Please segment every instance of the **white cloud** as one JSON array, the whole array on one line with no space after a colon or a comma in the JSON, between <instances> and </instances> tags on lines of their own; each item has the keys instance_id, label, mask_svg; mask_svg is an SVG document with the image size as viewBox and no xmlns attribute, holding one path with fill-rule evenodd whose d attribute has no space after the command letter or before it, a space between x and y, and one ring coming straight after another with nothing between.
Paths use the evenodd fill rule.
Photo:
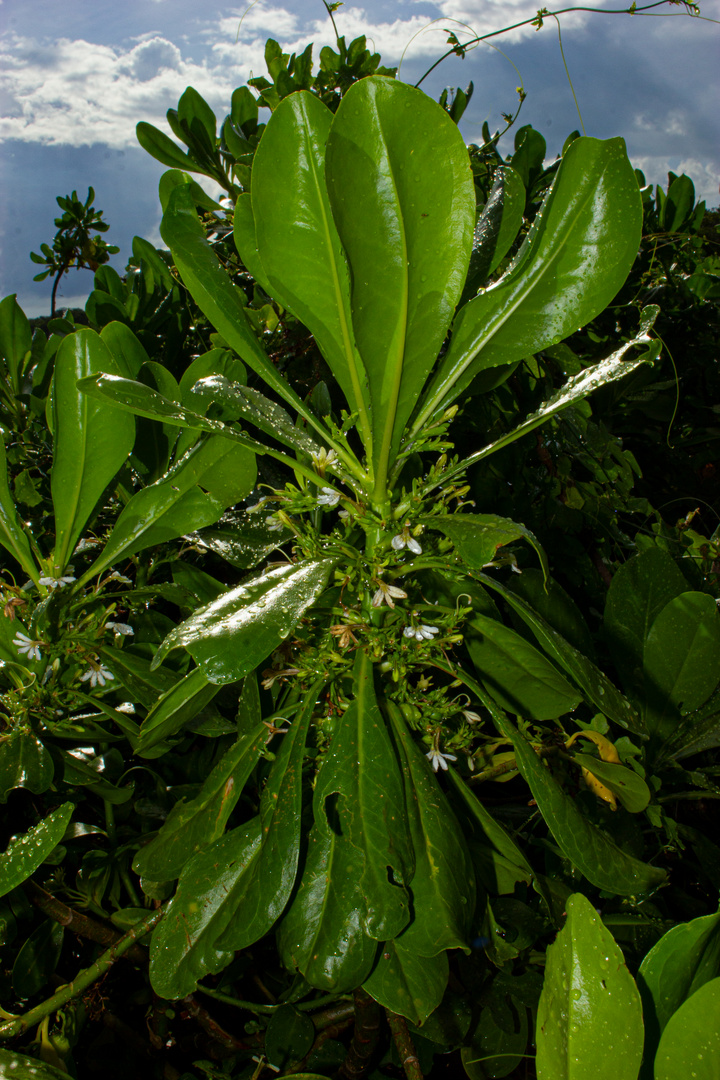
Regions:
<instances>
[{"instance_id":1,"label":"white cloud","mask_svg":"<svg viewBox=\"0 0 720 1080\"><path fill-rule=\"evenodd\" d=\"M695 187L696 201L705 200L709 208L719 204L718 196L720 189L720 169L717 164L689 157L682 158L659 155L631 155L631 156L633 166L642 170L648 184L660 184L667 193L667 173L671 171L678 175L685 174L691 178Z\"/></svg>"},{"instance_id":2,"label":"white cloud","mask_svg":"<svg viewBox=\"0 0 720 1080\"><path fill-rule=\"evenodd\" d=\"M103 143L115 149L135 145L135 123L142 118L164 127L164 116L168 107L175 106L186 85L193 85L221 115L228 108L231 91L247 79L253 66L258 70L262 67L262 47L240 49L221 64L208 64L184 58L178 46L157 34L129 48L113 47L80 39L49 42L7 34L0 41L0 100L4 105L0 119L0 140L15 139L46 144L79 146Z\"/></svg>"}]
</instances>

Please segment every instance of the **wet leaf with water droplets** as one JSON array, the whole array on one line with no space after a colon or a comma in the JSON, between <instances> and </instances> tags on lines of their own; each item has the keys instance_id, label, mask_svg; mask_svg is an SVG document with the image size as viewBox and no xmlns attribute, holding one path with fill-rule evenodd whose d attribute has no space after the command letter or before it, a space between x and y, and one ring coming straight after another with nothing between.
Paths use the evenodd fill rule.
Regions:
<instances>
[{"instance_id":1,"label":"wet leaf with water droplets","mask_svg":"<svg viewBox=\"0 0 720 1080\"><path fill-rule=\"evenodd\" d=\"M538 1009L536 1039L538 1080L626 1080L637 1080L642 1055L643 1033L642 1007L637 987L625 964L623 954L585 895L574 893L567 902L567 919L554 944L548 948L544 983Z\"/></svg>"},{"instance_id":2,"label":"wet leaf with water droplets","mask_svg":"<svg viewBox=\"0 0 720 1080\"><path fill-rule=\"evenodd\" d=\"M11 840L5 853L0 856L0 897L5 895L29 878L61 841L75 806L69 802L60 806L46 818L23 835Z\"/></svg>"}]
</instances>

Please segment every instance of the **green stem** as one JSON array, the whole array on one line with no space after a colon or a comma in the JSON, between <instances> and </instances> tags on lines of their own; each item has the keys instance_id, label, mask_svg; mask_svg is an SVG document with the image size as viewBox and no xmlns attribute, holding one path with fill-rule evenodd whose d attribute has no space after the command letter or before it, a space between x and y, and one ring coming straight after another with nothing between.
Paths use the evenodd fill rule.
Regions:
<instances>
[{"instance_id":1,"label":"green stem","mask_svg":"<svg viewBox=\"0 0 720 1080\"><path fill-rule=\"evenodd\" d=\"M272 1014L288 1003L282 1002L274 1005L256 1003L236 998L230 995L198 985L198 991L217 1000L234 1007L258 1014ZM328 1004L339 1002L338 995L327 994L309 1001L298 1003L292 1002L293 1007L300 1011L310 1011Z\"/></svg>"},{"instance_id":2,"label":"green stem","mask_svg":"<svg viewBox=\"0 0 720 1080\"><path fill-rule=\"evenodd\" d=\"M386 1014L393 1038L407 1080L423 1080L423 1076L415 1048L407 1026L407 1022L405 1018L385 1008Z\"/></svg>"},{"instance_id":3,"label":"green stem","mask_svg":"<svg viewBox=\"0 0 720 1080\"><path fill-rule=\"evenodd\" d=\"M113 964L132 947L134 943L152 930L164 915L165 906L153 912L133 927L91 965L85 969L70 983L60 989L50 998L13 1021L0 1025L0 1039L8 1040L22 1034L79 995L108 971Z\"/></svg>"},{"instance_id":4,"label":"green stem","mask_svg":"<svg viewBox=\"0 0 720 1080\"><path fill-rule=\"evenodd\" d=\"M117 846L116 839L117 834L114 817L114 811L113 806L108 800L104 800L105 821L106 829L110 843L113 848Z\"/></svg>"}]
</instances>

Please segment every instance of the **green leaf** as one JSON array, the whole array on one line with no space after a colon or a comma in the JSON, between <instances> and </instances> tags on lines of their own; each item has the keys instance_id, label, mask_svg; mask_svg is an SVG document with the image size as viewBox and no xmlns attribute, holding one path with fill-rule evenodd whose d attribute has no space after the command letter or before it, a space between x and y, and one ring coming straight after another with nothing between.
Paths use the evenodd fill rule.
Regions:
<instances>
[{"instance_id":1,"label":"green leaf","mask_svg":"<svg viewBox=\"0 0 720 1080\"><path fill-rule=\"evenodd\" d=\"M13 1080L67 1080L68 1073L36 1059L28 1057L10 1050L0 1048L0 1075L4 1074Z\"/></svg>"},{"instance_id":2,"label":"green leaf","mask_svg":"<svg viewBox=\"0 0 720 1080\"><path fill-rule=\"evenodd\" d=\"M214 211L222 210L221 204L207 194L200 185L185 172L178 169L170 169L161 176L158 187L158 195L163 213L167 208L172 191L179 185L184 185L190 193L194 205L205 210ZM195 165L187 167L192 167L194 171L205 172Z\"/></svg>"},{"instance_id":3,"label":"green leaf","mask_svg":"<svg viewBox=\"0 0 720 1080\"><path fill-rule=\"evenodd\" d=\"M352 412L359 412L359 432L369 451L370 433L369 399L364 368L354 340L350 299L350 279L345 257L333 219L325 179L325 147L334 114L314 94L302 92L289 95L275 109L256 152L253 165L252 206L257 257L262 268L261 285L309 329L344 392ZM252 245L249 215L245 211L241 236L236 225L236 236L243 248L237 248L250 270L257 260Z\"/></svg>"},{"instance_id":4,"label":"green leaf","mask_svg":"<svg viewBox=\"0 0 720 1080\"><path fill-rule=\"evenodd\" d=\"M160 696L178 682L178 675L165 668L151 669L150 662L132 652L128 648L117 649L107 645L100 649L101 660L111 671L115 679L129 692L131 701L136 702L148 709L153 708Z\"/></svg>"},{"instance_id":5,"label":"green leaf","mask_svg":"<svg viewBox=\"0 0 720 1080\"><path fill-rule=\"evenodd\" d=\"M253 388L230 382L221 375L213 375L199 380L192 388L192 393L210 397L216 402L226 407L230 406L241 417L285 445L308 454L319 451L320 445L301 428L295 425L290 416L284 409Z\"/></svg>"},{"instance_id":6,"label":"green leaf","mask_svg":"<svg viewBox=\"0 0 720 1080\"><path fill-rule=\"evenodd\" d=\"M482 1009L470 1044L461 1049L462 1066L470 1080L488 1080L507 1076L518 1067L527 1048L528 1036L528 1018L525 1006L509 995L495 991L495 983L491 991L492 995L491 1002Z\"/></svg>"},{"instance_id":7,"label":"green leaf","mask_svg":"<svg viewBox=\"0 0 720 1080\"><path fill-rule=\"evenodd\" d=\"M188 86L179 99L177 114L180 124L188 129L201 145L209 150L214 150L217 137L217 122L214 112L202 96L193 87Z\"/></svg>"},{"instance_id":8,"label":"green leaf","mask_svg":"<svg viewBox=\"0 0 720 1080\"><path fill-rule=\"evenodd\" d=\"M261 796L260 815L262 834L261 845L252 868L238 884L234 897L233 914L219 940L219 945L238 951L248 947L267 933L285 909L295 883L300 856L302 793L303 784L302 769L308 728L325 682L324 678L315 682L308 692L303 706L284 735Z\"/></svg>"},{"instance_id":9,"label":"green leaf","mask_svg":"<svg viewBox=\"0 0 720 1080\"><path fill-rule=\"evenodd\" d=\"M46 984L57 968L64 939L64 926L51 919L47 919L26 938L15 959L12 971L13 990L19 998L30 998L39 992Z\"/></svg>"},{"instance_id":10,"label":"green leaf","mask_svg":"<svg viewBox=\"0 0 720 1080\"><path fill-rule=\"evenodd\" d=\"M643 674L645 642L654 621L667 603L687 590L687 584L675 561L663 549L652 547L628 560L615 573L609 588L604 611L604 635L616 666L628 693L641 699L645 696Z\"/></svg>"},{"instance_id":11,"label":"green leaf","mask_svg":"<svg viewBox=\"0 0 720 1080\"><path fill-rule=\"evenodd\" d=\"M138 852L133 862L133 869L139 875L154 881L167 881L178 877L186 863L199 851L222 836L230 814L237 802L249 777L265 748L268 737L268 728L262 723L256 725L226 752L205 781L197 797L188 802L183 799L176 803L156 837Z\"/></svg>"},{"instance_id":12,"label":"green leaf","mask_svg":"<svg viewBox=\"0 0 720 1080\"><path fill-rule=\"evenodd\" d=\"M352 316L355 339L368 376L373 423L373 456L378 487L384 497L384 477L388 462L397 452L409 418L446 335L467 274L475 219L475 197L468 155L462 135L445 110L418 89L394 79L378 76L360 79L347 91L333 119L326 150L326 180L335 223L349 263L352 284Z\"/></svg>"},{"instance_id":13,"label":"green leaf","mask_svg":"<svg viewBox=\"0 0 720 1080\"><path fill-rule=\"evenodd\" d=\"M190 193L183 187L178 187L172 193L161 223L161 235L172 252L174 260L183 280L199 307L226 341L257 374L314 427L318 426L312 413L279 374L264 352L247 318L239 291L234 286L207 240L204 229L197 216Z\"/></svg>"},{"instance_id":14,"label":"green leaf","mask_svg":"<svg viewBox=\"0 0 720 1080\"><path fill-rule=\"evenodd\" d=\"M259 256L251 193L240 194L236 202L233 220L233 235L236 248L244 265L253 278L270 297L274 294Z\"/></svg>"},{"instance_id":15,"label":"green leaf","mask_svg":"<svg viewBox=\"0 0 720 1080\"><path fill-rule=\"evenodd\" d=\"M217 695L219 688L216 684L208 682L202 669L195 668L161 696L142 723L135 752L140 756L180 730L187 724L192 722L213 699Z\"/></svg>"},{"instance_id":16,"label":"green leaf","mask_svg":"<svg viewBox=\"0 0 720 1080\"><path fill-rule=\"evenodd\" d=\"M233 914L231 899L234 888L255 859L261 844L260 818L256 817L249 824L236 828L192 858L182 872L177 890L164 917L153 933L150 950L150 981L155 992L167 999L183 998L195 989L198 981L206 975L218 973L231 962L235 953L219 948L217 940Z\"/></svg>"},{"instance_id":17,"label":"green leaf","mask_svg":"<svg viewBox=\"0 0 720 1080\"><path fill-rule=\"evenodd\" d=\"M219 525L192 535L192 541L202 549L212 552L238 569L253 569L261 563L270 552L278 548L289 536L288 529L274 530L269 528L260 512L251 514L225 515Z\"/></svg>"},{"instance_id":18,"label":"green leaf","mask_svg":"<svg viewBox=\"0 0 720 1080\"><path fill-rule=\"evenodd\" d=\"M693 181L683 173L673 181L668 188L667 199L664 205L660 220L661 227L667 232L675 232L680 230L693 209L695 201L695 191Z\"/></svg>"},{"instance_id":19,"label":"green leaf","mask_svg":"<svg viewBox=\"0 0 720 1080\"><path fill-rule=\"evenodd\" d=\"M0 897L5 895L29 878L61 841L74 809L73 803L68 802L63 804L23 835L11 840L5 853L0 856Z\"/></svg>"},{"instance_id":20,"label":"green leaf","mask_svg":"<svg viewBox=\"0 0 720 1080\"><path fill-rule=\"evenodd\" d=\"M653 1080L653 1063L661 1035L674 1015L701 987L715 978L720 970L720 911L712 915L703 916L671 928L651 949L643 960L638 973L638 984L642 1000L645 1020L645 1052L641 1077L645 1080Z\"/></svg>"},{"instance_id":21,"label":"green leaf","mask_svg":"<svg viewBox=\"0 0 720 1080\"><path fill-rule=\"evenodd\" d=\"M37 586L39 579L39 572L33 557L28 537L24 530L9 489L6 453L4 435L0 432L0 543L20 565Z\"/></svg>"},{"instance_id":22,"label":"green leaf","mask_svg":"<svg viewBox=\"0 0 720 1080\"><path fill-rule=\"evenodd\" d=\"M331 828L324 814L311 828L299 886L278 927L278 949L284 964L291 970L299 970L311 986L336 993L352 991L370 974L378 948L377 942L366 934L362 921L363 895L360 883L364 865L364 857L350 842L346 831L340 832L337 823Z\"/></svg>"},{"instance_id":23,"label":"green leaf","mask_svg":"<svg viewBox=\"0 0 720 1080\"><path fill-rule=\"evenodd\" d=\"M621 287L637 255L642 226L642 204L636 180L622 138L602 140L584 137L573 142L562 160L552 186L514 262L503 277L461 308L455 319L450 347L431 383L412 430L417 432L430 416L454 402L480 371L516 361L561 341L604 310Z\"/></svg>"},{"instance_id":24,"label":"green leaf","mask_svg":"<svg viewBox=\"0 0 720 1080\"><path fill-rule=\"evenodd\" d=\"M283 1004L272 1014L266 1027L264 1048L269 1065L277 1069L285 1069L303 1060L312 1048L316 1035L315 1027L310 1017L288 1004Z\"/></svg>"},{"instance_id":25,"label":"green leaf","mask_svg":"<svg viewBox=\"0 0 720 1080\"><path fill-rule=\"evenodd\" d=\"M592 884L611 893L622 895L633 895L651 891L665 880L665 872L629 856L613 842L606 833L590 823L583 815L574 799L566 793L529 743L499 711L495 710L494 721L513 744L519 769L529 786L545 821L562 852L585 876Z\"/></svg>"},{"instance_id":26,"label":"green leaf","mask_svg":"<svg viewBox=\"0 0 720 1080\"><path fill-rule=\"evenodd\" d=\"M120 373L111 353L98 334L83 328L66 337L61 344L55 360L52 397L53 405L54 455L51 477L51 486L55 517L56 539L54 562L56 571L64 569L84 528L102 493L124 463L132 449L135 437L135 421L105 402L89 398L78 389L78 380L89 378L101 372Z\"/></svg>"},{"instance_id":27,"label":"green leaf","mask_svg":"<svg viewBox=\"0 0 720 1080\"><path fill-rule=\"evenodd\" d=\"M620 950L589 901L581 893L574 893L567 902L567 920L554 943L548 948L544 983L539 1005L536 1031L538 1080L636 1080L642 1055L643 1025L640 997Z\"/></svg>"},{"instance_id":28,"label":"green leaf","mask_svg":"<svg viewBox=\"0 0 720 1080\"><path fill-rule=\"evenodd\" d=\"M292 564L286 564L261 573L201 608L166 637L153 660L154 669L173 648L185 646L210 682L221 683L236 681L252 670L274 650L296 627L301 617L325 588L333 563L327 559L316 560L308 559Z\"/></svg>"},{"instance_id":29,"label":"green leaf","mask_svg":"<svg viewBox=\"0 0 720 1080\"><path fill-rule=\"evenodd\" d=\"M461 304L476 294L506 255L516 238L523 223L526 194L522 180L516 170L507 166L500 166L496 171L493 186L475 227L472 252Z\"/></svg>"},{"instance_id":30,"label":"green leaf","mask_svg":"<svg viewBox=\"0 0 720 1080\"><path fill-rule=\"evenodd\" d=\"M236 829L197 855L183 868L177 893L153 937L151 952L151 980L156 991L166 997L183 997L193 990L199 977L221 970L238 950L247 947L268 932L285 908L294 884L298 866L301 834L302 765L308 728L323 681L319 681L310 689L304 706L284 736L262 793L259 817L244 828Z\"/></svg>"},{"instance_id":31,"label":"green leaf","mask_svg":"<svg viewBox=\"0 0 720 1080\"><path fill-rule=\"evenodd\" d=\"M481 876L489 891L495 894L513 893L515 884L521 881L530 885L535 877L533 870L523 853L503 827L490 813L467 785L457 775L454 770L449 769L448 774L453 788L470 817L472 824L479 831L483 849L488 853L482 861Z\"/></svg>"},{"instance_id":32,"label":"green leaf","mask_svg":"<svg viewBox=\"0 0 720 1080\"><path fill-rule=\"evenodd\" d=\"M442 952L431 958L418 956L411 951L404 949L399 941L387 941L382 948L377 965L369 978L364 981L363 988L384 1007L406 1018L415 1025L421 1025L441 1002L447 985L449 966L447 952Z\"/></svg>"},{"instance_id":33,"label":"green leaf","mask_svg":"<svg viewBox=\"0 0 720 1080\"><path fill-rule=\"evenodd\" d=\"M680 714L695 711L708 699L720 681L720 615L714 597L701 592L686 592L669 601L654 621L645 642L644 659L645 696L644 710L648 727L651 733L663 739L669 738L675 731Z\"/></svg>"},{"instance_id":34,"label":"green leaf","mask_svg":"<svg viewBox=\"0 0 720 1080\"><path fill-rule=\"evenodd\" d=\"M407 926L410 919L410 907L407 889L414 872L414 857L405 809L402 774L386 724L375 697L373 667L365 652L359 649L356 659L352 700L335 732L329 750L323 758L316 782L313 802L315 819L341 831L362 856L364 864L360 879L364 910L361 917L366 932L378 941L393 939Z\"/></svg>"},{"instance_id":35,"label":"green leaf","mask_svg":"<svg viewBox=\"0 0 720 1080\"><path fill-rule=\"evenodd\" d=\"M32 333L28 319L17 302L16 294L11 294L0 301L0 355L4 358L12 393L17 397L21 394L23 369L26 356L32 348Z\"/></svg>"},{"instance_id":36,"label":"green leaf","mask_svg":"<svg viewBox=\"0 0 720 1080\"><path fill-rule=\"evenodd\" d=\"M161 544L216 522L228 505L232 505L249 494L256 480L255 455L242 447L233 446L219 436L211 436L194 445L160 480L134 494L121 513L100 556L80 580L84 582L119 560L146 548Z\"/></svg>"},{"instance_id":37,"label":"green leaf","mask_svg":"<svg viewBox=\"0 0 720 1080\"><path fill-rule=\"evenodd\" d=\"M546 555L534 534L524 526L509 519L489 514L456 514L421 517L417 520L428 528L443 532L453 543L461 560L470 569L480 570L495 558L500 548L519 539L524 539L536 550L546 581L549 576L549 567Z\"/></svg>"},{"instance_id":38,"label":"green leaf","mask_svg":"<svg viewBox=\"0 0 720 1080\"><path fill-rule=\"evenodd\" d=\"M543 654L513 630L494 619L476 613L469 621L465 637L467 648L477 673L489 691L502 707L518 715L540 720L554 719L575 709L581 700L580 694L574 688Z\"/></svg>"},{"instance_id":39,"label":"green leaf","mask_svg":"<svg viewBox=\"0 0 720 1080\"><path fill-rule=\"evenodd\" d=\"M415 854L415 868L410 889L412 898L413 919L396 941L404 948L424 957L434 957L443 950L459 948L468 950L468 936L475 907L474 877L471 859L462 833L455 817L425 755L421 752L409 733L398 710L388 703L393 733L400 752L405 784L405 801L411 841Z\"/></svg>"},{"instance_id":40,"label":"green leaf","mask_svg":"<svg viewBox=\"0 0 720 1080\"><path fill-rule=\"evenodd\" d=\"M19 729L11 732L9 737L0 742L0 803L5 803L11 790L23 788L35 794L41 794L48 790L53 780L54 770L52 759L46 748L32 731Z\"/></svg>"},{"instance_id":41,"label":"green leaf","mask_svg":"<svg viewBox=\"0 0 720 1080\"><path fill-rule=\"evenodd\" d=\"M706 983L689 998L671 1018L662 1036L655 1061L654 1080L685 1080L689 1077L699 1080L718 1080L720 1076L720 976Z\"/></svg>"},{"instance_id":42,"label":"green leaf","mask_svg":"<svg viewBox=\"0 0 720 1080\"><path fill-rule=\"evenodd\" d=\"M641 364L655 361L659 355L662 347L659 341L650 342L649 332L659 312L659 307L649 306L642 311L640 328L636 337L603 360L574 376L516 428L501 436L443 473L443 484L472 465L499 451L546 422L552 417L575 402L584 398L599 388L611 384L636 370ZM625 354L636 345L650 343L648 348L633 360L624 360ZM411 437L415 436L423 427L431 415L430 410L423 410L423 423L416 421L413 425Z\"/></svg>"},{"instance_id":43,"label":"green leaf","mask_svg":"<svg viewBox=\"0 0 720 1080\"><path fill-rule=\"evenodd\" d=\"M602 671L555 630L521 598L488 575L475 575L484 585L503 596L509 605L530 629L538 642L555 662L564 669L590 702L611 719L625 728L641 734L647 731L642 718L633 708Z\"/></svg>"},{"instance_id":44,"label":"green leaf","mask_svg":"<svg viewBox=\"0 0 720 1080\"><path fill-rule=\"evenodd\" d=\"M505 583L505 587L514 595L520 597L536 615L538 615L567 642L571 642L587 658L594 659L595 648L592 636L580 609L558 582L552 578L545 580L541 572L533 568L524 568L522 574L513 576L511 580Z\"/></svg>"},{"instance_id":45,"label":"green leaf","mask_svg":"<svg viewBox=\"0 0 720 1080\"><path fill-rule=\"evenodd\" d=\"M247 371L244 364L228 349L216 348L195 358L182 375L179 386L182 403L196 412L207 413L211 405L216 405L214 398L210 393L204 395L196 388L199 381L213 375L220 375L232 383L247 384ZM220 420L235 419L241 414L234 408L227 410L218 410L217 408L212 411Z\"/></svg>"},{"instance_id":46,"label":"green leaf","mask_svg":"<svg viewBox=\"0 0 720 1080\"><path fill-rule=\"evenodd\" d=\"M142 148L157 160L170 168L204 173L210 175L189 156L178 147L176 143L152 124L145 122L141 122L136 125L136 137Z\"/></svg>"},{"instance_id":47,"label":"green leaf","mask_svg":"<svg viewBox=\"0 0 720 1080\"><path fill-rule=\"evenodd\" d=\"M575 753L572 760L580 767L588 770L606 787L615 794L622 806L630 813L638 813L644 810L650 801L651 793L645 781L631 769L623 765L604 761L592 755L583 753Z\"/></svg>"}]
</instances>

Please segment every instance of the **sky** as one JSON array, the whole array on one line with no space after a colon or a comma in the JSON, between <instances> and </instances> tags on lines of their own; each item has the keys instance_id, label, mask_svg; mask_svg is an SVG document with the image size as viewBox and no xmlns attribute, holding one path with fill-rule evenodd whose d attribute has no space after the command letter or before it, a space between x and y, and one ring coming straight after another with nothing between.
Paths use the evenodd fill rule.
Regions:
<instances>
[{"instance_id":1,"label":"sky","mask_svg":"<svg viewBox=\"0 0 720 1080\"><path fill-rule=\"evenodd\" d=\"M207 0L75 0L0 0L0 298L13 291L29 316L49 313L51 282L33 283L36 268L28 254L55 235L56 197L76 190L84 201L90 185L110 227L104 238L122 249L111 261L121 274L131 253L132 236L139 235L160 246L157 183L164 168L136 145L135 124L143 119L170 133L164 117L188 84L200 91L223 121L233 88L264 72L264 40L274 36L288 53L335 43L333 31L321 0L259 0L249 8ZM668 169L689 175L709 207L720 204L720 0L700 0L700 18L688 16L681 4L656 8L653 16L577 12L560 15L562 43L586 133L601 138L623 135L633 164L644 171L648 182L665 184ZM560 151L566 136L581 125L562 59L556 19L546 18L540 31L529 25L501 35L467 53L444 61L422 85L435 98L445 86L475 85L475 93L460 126L467 141L480 141L483 121L494 131L503 126L502 114L515 110L520 81L527 95L517 126L529 122L546 136L550 161ZM538 0L366 0L360 5L348 0L334 16L348 42L363 33L388 67L402 63L399 77L414 84L445 50L448 30L463 40L535 17ZM60 287L59 306L82 306L92 286L92 273L72 270ZM512 152L512 132L500 146L504 153Z\"/></svg>"}]
</instances>

